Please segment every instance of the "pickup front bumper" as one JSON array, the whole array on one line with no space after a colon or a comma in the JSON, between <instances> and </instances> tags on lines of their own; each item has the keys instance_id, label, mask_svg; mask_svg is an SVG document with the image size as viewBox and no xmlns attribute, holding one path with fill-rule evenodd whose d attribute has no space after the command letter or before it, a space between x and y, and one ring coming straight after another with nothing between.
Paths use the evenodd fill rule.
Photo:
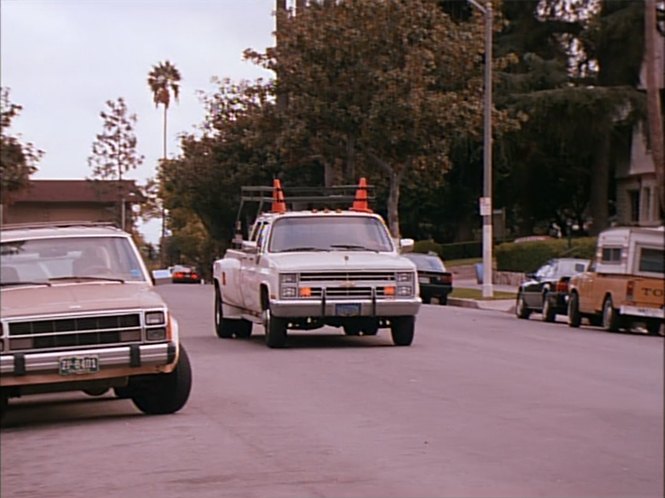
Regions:
<instances>
[{"instance_id":1,"label":"pickup front bumper","mask_svg":"<svg viewBox=\"0 0 665 498\"><path fill-rule=\"evenodd\" d=\"M274 316L286 318L327 317L347 318L352 317L374 317L415 316L419 310L422 302L419 296L411 299L377 300L327 300L323 299L309 300L277 300L271 301L270 309Z\"/></svg>"}]
</instances>

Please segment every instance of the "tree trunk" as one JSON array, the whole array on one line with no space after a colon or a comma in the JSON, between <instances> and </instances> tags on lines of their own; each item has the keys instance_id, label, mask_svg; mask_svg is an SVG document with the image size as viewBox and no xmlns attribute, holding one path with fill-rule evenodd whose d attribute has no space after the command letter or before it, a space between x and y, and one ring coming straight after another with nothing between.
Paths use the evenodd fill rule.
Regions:
<instances>
[{"instance_id":1,"label":"tree trunk","mask_svg":"<svg viewBox=\"0 0 665 498\"><path fill-rule=\"evenodd\" d=\"M389 192L387 209L388 221L388 226L392 236L397 239L401 238L399 223L399 209L400 185L403 174L401 169L397 170L393 168L389 175Z\"/></svg>"},{"instance_id":2,"label":"tree trunk","mask_svg":"<svg viewBox=\"0 0 665 498\"><path fill-rule=\"evenodd\" d=\"M661 111L660 92L656 76L656 15L656 9L655 0L646 0L645 7L645 38L646 82L649 140L658 188L658 195L661 217L665 210L665 159L663 125Z\"/></svg>"},{"instance_id":3,"label":"tree trunk","mask_svg":"<svg viewBox=\"0 0 665 498\"><path fill-rule=\"evenodd\" d=\"M608 226L608 217L609 213L608 204L608 191L610 179L610 144L609 137L610 131L606 131L602 136L597 144L596 152L594 155L591 174L591 187L589 213L591 217L590 235L597 235L601 231Z\"/></svg>"}]
</instances>

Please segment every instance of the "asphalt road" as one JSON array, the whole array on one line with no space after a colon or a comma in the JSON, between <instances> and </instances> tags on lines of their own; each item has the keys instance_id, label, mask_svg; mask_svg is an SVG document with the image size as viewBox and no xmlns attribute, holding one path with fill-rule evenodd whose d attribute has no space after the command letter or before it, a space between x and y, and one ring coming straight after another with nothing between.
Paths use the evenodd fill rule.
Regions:
<instances>
[{"instance_id":1,"label":"asphalt road","mask_svg":"<svg viewBox=\"0 0 665 498\"><path fill-rule=\"evenodd\" d=\"M95 399L79 393L27 397L13 401L0 433L0 495L4 498L91 497L406 497L662 497L664 488L663 338L631 334L613 334L592 328L571 329L564 324L519 320L509 313L445 306L424 306L417 320L415 341L411 347L393 347L387 330L374 337L345 337L335 329L291 334L288 349L270 350L264 346L262 329L256 325L251 340L220 340L214 335L212 321L212 288L207 285L166 285L158 287L180 320L182 337L194 368L194 387L188 404L178 415L144 416L129 402L108 394Z\"/></svg>"}]
</instances>

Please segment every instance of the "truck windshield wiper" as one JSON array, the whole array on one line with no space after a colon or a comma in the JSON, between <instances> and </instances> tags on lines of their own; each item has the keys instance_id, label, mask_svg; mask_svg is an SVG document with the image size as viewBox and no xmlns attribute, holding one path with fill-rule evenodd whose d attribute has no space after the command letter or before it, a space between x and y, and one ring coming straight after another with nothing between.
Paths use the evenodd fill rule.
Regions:
<instances>
[{"instance_id":1,"label":"truck windshield wiper","mask_svg":"<svg viewBox=\"0 0 665 498\"><path fill-rule=\"evenodd\" d=\"M34 285L38 285L51 286L51 283L50 283L46 281L11 281L9 282L2 282L1 281L0 286L4 287L7 286L15 286Z\"/></svg>"},{"instance_id":2,"label":"truck windshield wiper","mask_svg":"<svg viewBox=\"0 0 665 498\"><path fill-rule=\"evenodd\" d=\"M49 281L76 280L96 280L111 281L116 282L125 283L125 279L115 277L95 276L63 276L59 277L55 277L49 278Z\"/></svg>"},{"instance_id":3,"label":"truck windshield wiper","mask_svg":"<svg viewBox=\"0 0 665 498\"><path fill-rule=\"evenodd\" d=\"M315 247L307 246L303 246L301 247L296 247L285 249L278 252L307 252L322 251L325 249Z\"/></svg>"},{"instance_id":4,"label":"truck windshield wiper","mask_svg":"<svg viewBox=\"0 0 665 498\"><path fill-rule=\"evenodd\" d=\"M332 243L331 248L342 249L350 250L365 251L378 252L378 250L369 248L361 245L345 244L333 244Z\"/></svg>"}]
</instances>

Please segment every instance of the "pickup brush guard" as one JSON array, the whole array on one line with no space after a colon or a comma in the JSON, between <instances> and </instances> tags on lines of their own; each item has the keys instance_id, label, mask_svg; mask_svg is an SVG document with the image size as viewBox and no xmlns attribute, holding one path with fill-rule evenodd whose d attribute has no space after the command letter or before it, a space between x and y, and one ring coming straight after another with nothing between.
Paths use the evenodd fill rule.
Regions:
<instances>
[{"instance_id":1,"label":"pickup brush guard","mask_svg":"<svg viewBox=\"0 0 665 498\"><path fill-rule=\"evenodd\" d=\"M389 328L395 345L411 345L414 336L415 318L421 303L415 265L398 252L413 249L413 239L401 239L396 246L382 218L368 208L370 188L362 177L358 186L292 189L301 195L285 197L279 180L274 180L273 187L243 187L233 247L220 259L214 262L213 270L215 293L214 309L216 333L220 338L250 337L253 323L264 325L266 345L272 348L285 347L288 330L309 330L326 326L341 327L346 335L376 335L380 328ZM258 202L258 212L247 237L243 236L241 217L245 202ZM350 209L340 209L339 204L353 204ZM269 203L271 210L263 213L262 208Z\"/></svg>"}]
</instances>

